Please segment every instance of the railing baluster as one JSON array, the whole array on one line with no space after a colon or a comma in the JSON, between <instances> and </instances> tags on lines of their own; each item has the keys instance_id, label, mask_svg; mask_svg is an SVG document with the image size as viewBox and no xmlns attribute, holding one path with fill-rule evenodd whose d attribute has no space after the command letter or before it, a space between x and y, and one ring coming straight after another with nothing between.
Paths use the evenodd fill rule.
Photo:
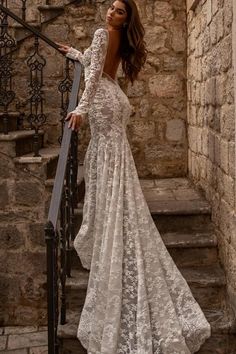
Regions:
<instances>
[{"instance_id":1,"label":"railing baluster","mask_svg":"<svg viewBox=\"0 0 236 354\"><path fill-rule=\"evenodd\" d=\"M16 47L16 43L13 37L9 34L8 21L8 15L1 11L0 14L0 107L3 107L3 116L4 134L8 134L9 128L8 129L9 121L9 116L8 112L9 110L9 106L13 101L15 97L15 93L12 88L13 65L12 56L13 54L9 53L12 49ZM4 1L2 0L0 4L4 4Z\"/></svg>"},{"instance_id":2,"label":"railing baluster","mask_svg":"<svg viewBox=\"0 0 236 354\"><path fill-rule=\"evenodd\" d=\"M34 156L40 156L39 151L39 130L46 121L46 116L44 113L43 104L44 100L42 87L44 86L43 81L43 69L46 64L46 60L39 53L39 41L36 35L34 45L35 49L33 54L29 58L27 61L27 64L30 69L30 82L29 86L30 90L30 99L29 97L30 105L30 113L28 117L28 121L30 122L31 128L35 130L34 139Z\"/></svg>"},{"instance_id":3,"label":"railing baluster","mask_svg":"<svg viewBox=\"0 0 236 354\"><path fill-rule=\"evenodd\" d=\"M26 21L26 4L27 0L21 0L22 2L22 20Z\"/></svg>"},{"instance_id":4,"label":"railing baluster","mask_svg":"<svg viewBox=\"0 0 236 354\"><path fill-rule=\"evenodd\" d=\"M60 110L61 120L60 118L61 124L61 135L58 140L61 145L61 141L63 133L65 120L67 113L68 106L69 102L69 97L72 87L72 80L70 76L70 72L69 61L70 60L66 59L65 76L65 78L59 83L58 88L59 91L61 95L61 103Z\"/></svg>"}]
</instances>

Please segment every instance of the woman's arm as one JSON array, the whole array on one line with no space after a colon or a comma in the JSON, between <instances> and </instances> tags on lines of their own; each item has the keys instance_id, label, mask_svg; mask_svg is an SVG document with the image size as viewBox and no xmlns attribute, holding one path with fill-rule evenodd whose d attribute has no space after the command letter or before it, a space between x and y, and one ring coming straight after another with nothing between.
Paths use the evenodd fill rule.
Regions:
<instances>
[{"instance_id":1,"label":"woman's arm","mask_svg":"<svg viewBox=\"0 0 236 354\"><path fill-rule=\"evenodd\" d=\"M83 66L83 54L78 50L72 47L69 47L69 48L66 54L66 57L80 62Z\"/></svg>"},{"instance_id":2,"label":"woman's arm","mask_svg":"<svg viewBox=\"0 0 236 354\"><path fill-rule=\"evenodd\" d=\"M75 110L69 113L74 113L82 116L87 114L90 106L96 93L97 88L100 78L102 74L106 56L108 44L109 37L108 36L108 31L104 29L100 28L101 29L96 30L94 34L93 40L91 46L91 54L90 73L88 78L86 78L85 89L80 100L78 105Z\"/></svg>"}]
</instances>

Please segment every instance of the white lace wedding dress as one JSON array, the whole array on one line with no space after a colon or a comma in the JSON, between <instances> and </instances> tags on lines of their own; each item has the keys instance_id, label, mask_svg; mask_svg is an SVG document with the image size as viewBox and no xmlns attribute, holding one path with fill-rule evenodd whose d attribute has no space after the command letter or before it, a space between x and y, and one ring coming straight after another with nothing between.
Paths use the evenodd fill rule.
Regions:
<instances>
[{"instance_id":1,"label":"white lace wedding dress","mask_svg":"<svg viewBox=\"0 0 236 354\"><path fill-rule=\"evenodd\" d=\"M103 72L103 68L110 34L105 28L96 29L91 46L83 54L72 47L66 57L81 61L85 68L85 89L76 112L88 117L91 131L91 138L84 160L86 189L82 224L73 244L84 267L90 270L87 294L78 329L78 338L90 354L187 354L196 352L211 334L211 327L193 296L189 287L167 250L153 221L141 189L134 161L126 134L126 127L131 111L131 107L127 97L116 81Z\"/></svg>"}]
</instances>

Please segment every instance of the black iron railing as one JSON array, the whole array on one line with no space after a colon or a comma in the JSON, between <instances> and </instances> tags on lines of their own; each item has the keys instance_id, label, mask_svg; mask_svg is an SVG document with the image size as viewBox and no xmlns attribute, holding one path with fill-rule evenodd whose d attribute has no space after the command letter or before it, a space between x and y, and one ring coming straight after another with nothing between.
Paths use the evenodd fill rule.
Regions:
<instances>
[{"instance_id":1,"label":"black iron railing","mask_svg":"<svg viewBox=\"0 0 236 354\"><path fill-rule=\"evenodd\" d=\"M61 118L62 134L59 139L61 146L54 184L52 194L47 222L45 226L45 234L47 258L47 290L48 312L48 350L49 354L58 354L59 350L59 346L57 338L57 330L59 319L62 325L66 322L66 295L65 291L66 279L70 275L71 267L70 260L71 248L71 241L74 237L74 210L77 203L77 178L78 162L77 153L78 145L77 134L68 129L68 122L65 122L65 115L76 107L81 77L81 65L78 61L74 63L74 76L73 83L70 75L68 59L65 66L65 76L58 86L59 91L61 94L61 100L59 104ZM9 107L15 99L15 93L12 87L12 79L13 75L12 64L12 54L17 46L16 42L11 35L8 24L8 17L10 17L19 23L25 28L30 31L35 38L34 45L34 49L31 55L27 60L27 64L30 70L29 90L30 96L27 101L30 106L30 112L28 118L31 126L35 131L35 157L39 153L37 141L37 137L40 127L45 123L46 119L43 106L44 101L43 84L43 69L46 64L46 59L40 54L39 45L39 40L42 40L50 46L58 50L58 45L25 22L26 12L26 1L22 1L22 18L18 17L8 9L6 0L0 0L0 62L1 66L0 73L0 104L4 109L5 128L4 133L8 135L8 115Z\"/></svg>"},{"instance_id":2,"label":"black iron railing","mask_svg":"<svg viewBox=\"0 0 236 354\"><path fill-rule=\"evenodd\" d=\"M71 243L74 236L74 210L77 203L77 178L78 162L77 155L77 135L68 128L66 122L61 144L61 148L51 200L48 217L48 221L45 227L45 234L47 246L47 272L48 294L48 349L50 354L58 354L57 330L58 322L60 316L60 324L66 324L66 296L65 291L66 277L70 275L71 268L70 259L71 249L72 251ZM70 97L68 112L74 109L76 106L81 74L81 66L75 63L75 72L72 90ZM60 297L59 296L59 281L61 286Z\"/></svg>"},{"instance_id":3,"label":"black iron railing","mask_svg":"<svg viewBox=\"0 0 236 354\"><path fill-rule=\"evenodd\" d=\"M24 127L23 117L25 117L25 121L30 128L34 130L34 156L39 156L39 131L46 122L47 118L45 112L44 71L47 61L45 57L40 52L40 45L39 41L42 41L51 47L58 51L58 45L36 29L25 22L26 12L26 1L22 1L22 19L7 8L7 0L0 0L0 108L3 112L4 134L9 134L9 111L17 110L20 106L29 112L26 114L21 114L21 119L19 119L18 130ZM28 94L24 102L19 102L16 95L17 87L13 87L14 68L13 55L18 48L17 43L12 34L12 30L9 24L8 18L12 19L29 31L34 37L32 52L26 60L26 64L28 68L29 76L28 86L26 90ZM68 105L68 99L72 86L72 81L70 76L69 61L66 59L64 78L58 84L58 89L61 95L60 111L62 126L64 126L64 120L66 113L66 108ZM15 108L11 107L15 104Z\"/></svg>"}]
</instances>

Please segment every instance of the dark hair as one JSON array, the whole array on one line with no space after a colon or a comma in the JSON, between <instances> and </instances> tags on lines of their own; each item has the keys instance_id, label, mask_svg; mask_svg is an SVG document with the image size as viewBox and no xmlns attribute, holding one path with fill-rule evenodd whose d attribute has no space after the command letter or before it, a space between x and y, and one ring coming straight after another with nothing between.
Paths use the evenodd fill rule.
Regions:
<instances>
[{"instance_id":1,"label":"dark hair","mask_svg":"<svg viewBox=\"0 0 236 354\"><path fill-rule=\"evenodd\" d=\"M117 0L124 3L126 7L128 17L127 20L127 25L123 27L122 34L120 52L121 57L122 61L122 68L125 74L125 78L130 80L133 83L137 78L138 74L145 63L147 55L146 42L145 44L144 37L145 31L140 19L138 11L137 6L133 0Z\"/></svg>"}]
</instances>

